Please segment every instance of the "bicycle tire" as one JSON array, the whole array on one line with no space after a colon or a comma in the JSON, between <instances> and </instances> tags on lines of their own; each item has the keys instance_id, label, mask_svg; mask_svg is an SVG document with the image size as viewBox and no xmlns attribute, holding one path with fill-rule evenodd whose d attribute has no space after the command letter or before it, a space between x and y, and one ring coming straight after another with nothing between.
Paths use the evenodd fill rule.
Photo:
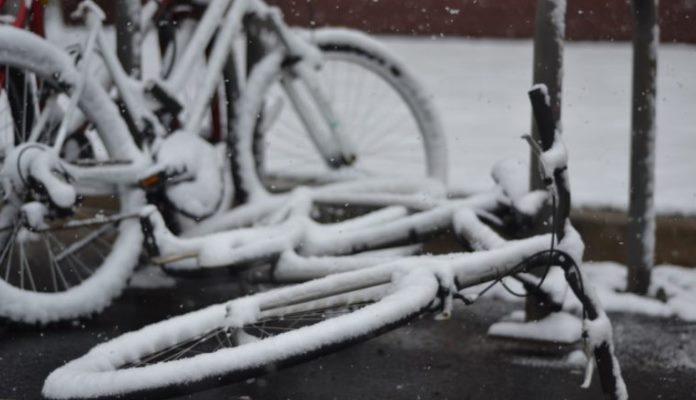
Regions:
<instances>
[{"instance_id":1,"label":"bicycle tire","mask_svg":"<svg viewBox=\"0 0 696 400\"><path fill-rule=\"evenodd\" d=\"M386 50L384 46L367 35L353 30L333 28L323 28L304 33L307 40L318 46L326 60L367 73L364 79L370 79L369 84L380 87L380 94L392 100L393 107L400 108L397 115L403 120L410 121L416 131L408 140L420 142L412 145L422 147L424 171L418 171L414 174L408 173L409 178L417 178L418 174L444 182L447 178L447 153L445 136L438 116L429 97L418 82L405 66ZM266 154L267 148L280 141L274 135L262 132L259 121L268 102L265 98L285 67L284 58L275 55L269 60L262 60L251 72L246 89L242 97L238 128L240 152L233 152L238 158L236 165L243 169L254 170L255 174L239 173L242 192L254 192L259 185L270 191L276 191L277 182L270 182L265 173L273 154ZM399 163L392 163L392 173L419 162L412 157L421 157L411 151L409 157ZM293 151L305 151L303 147L312 148L309 139L304 132L303 143L298 144ZM367 134L361 136L365 148L374 144L365 138ZM253 156L253 161L243 154L250 151ZM342 95L333 93L339 103ZM330 72L326 71L324 78L329 79ZM375 113L368 107L362 107L368 112ZM397 140L402 140L401 136L393 136ZM384 149L385 138L380 146ZM254 121L244 120L252 117ZM369 91L368 96L375 94ZM281 165L280 170L286 169Z\"/></svg>"},{"instance_id":2,"label":"bicycle tire","mask_svg":"<svg viewBox=\"0 0 696 400\"><path fill-rule=\"evenodd\" d=\"M426 310L437 296L438 282L433 273L420 268L391 281L389 272L382 271L358 271L331 276L299 285L272 290L219 304L153 324L98 345L83 356L64 365L50 374L44 384L42 394L48 398L94 398L116 396L120 398L161 397L201 390L264 374L269 371L307 361L399 326ZM365 303L369 304L333 318L326 318L331 306ZM304 308L320 320L316 323L297 327L296 320L307 320L307 315L297 313ZM284 323L278 335L272 335L268 324L271 320ZM375 285L364 289L366 276ZM188 358L184 351L196 353ZM204 350L205 343L213 347ZM180 358L167 358L172 354Z\"/></svg>"},{"instance_id":3,"label":"bicycle tire","mask_svg":"<svg viewBox=\"0 0 696 400\"><path fill-rule=\"evenodd\" d=\"M74 230L54 237L59 243L49 240L50 233L42 236L44 243L27 241L30 258L42 267L34 277L30 271L33 287L21 287L11 280L13 260L12 253L6 254L5 249L23 248L25 243L3 230L2 246L3 258L0 267L4 265L7 254L7 266L0 276L0 317L23 323L46 323L86 316L102 310L122 291L136 264L142 240L138 220L127 220L113 227L103 224L104 230L96 236L88 237L84 231ZM0 27L0 65L11 67L50 83L54 89L67 93L78 83L79 75L69 56L34 34L14 28ZM96 130L111 158L139 162L140 153L129 135L128 130L115 105L101 87L88 78L79 103L79 109ZM125 213L134 212L144 205L144 196L134 189L121 187L113 195L114 211ZM13 225L13 232L18 232L19 207L4 201L1 206L7 221ZM47 270L57 274L58 269L63 269L64 274L60 288L53 280L54 288L38 286L33 278L50 279ZM77 213L92 212L86 195L82 203L75 208ZM93 242L105 235L102 239L110 243L97 251ZM95 260L93 269L84 264L88 258ZM19 259L22 271L30 265ZM82 247L69 247L83 239ZM51 248L58 250L62 249L60 253L51 253ZM64 255L63 259L51 258L55 255ZM81 261L76 261L76 257L86 257ZM46 249L44 254L41 248L44 244ZM86 255L88 250L95 254Z\"/></svg>"}]
</instances>

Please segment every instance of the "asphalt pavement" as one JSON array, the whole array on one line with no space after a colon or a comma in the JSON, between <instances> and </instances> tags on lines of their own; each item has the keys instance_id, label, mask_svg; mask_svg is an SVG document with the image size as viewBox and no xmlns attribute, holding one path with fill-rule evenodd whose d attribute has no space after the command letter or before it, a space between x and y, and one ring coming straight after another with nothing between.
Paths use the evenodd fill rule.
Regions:
<instances>
[{"instance_id":1,"label":"asphalt pavement","mask_svg":"<svg viewBox=\"0 0 696 400\"><path fill-rule=\"evenodd\" d=\"M379 337L307 363L270 373L262 377L175 398L182 399L276 400L376 399L601 399L602 395L597 379L588 390L579 389L583 366L563 361L566 349L553 346L538 346L493 339L486 336L488 326L521 305L483 299L472 306L457 306L451 319L438 322L427 316ZM234 277L212 279L180 279L177 289L129 290L103 313L90 319L39 328L21 327L4 322L0 324L0 399L39 399L43 380L56 367L83 354L94 345L122 333L165 318L240 295L249 288L234 282ZM612 315L617 350L632 399L696 399L696 389L693 384L696 373L696 325L675 320L640 317L633 315Z\"/></svg>"}]
</instances>

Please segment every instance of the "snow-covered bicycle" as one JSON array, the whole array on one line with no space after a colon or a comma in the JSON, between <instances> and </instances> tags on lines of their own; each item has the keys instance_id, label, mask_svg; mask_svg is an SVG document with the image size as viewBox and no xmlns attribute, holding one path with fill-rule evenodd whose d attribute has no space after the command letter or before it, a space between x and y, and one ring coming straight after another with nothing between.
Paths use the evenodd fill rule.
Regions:
<instances>
[{"instance_id":1,"label":"snow-covered bicycle","mask_svg":"<svg viewBox=\"0 0 696 400\"><path fill-rule=\"evenodd\" d=\"M199 221L227 208L232 192L229 168L235 175L235 186L255 200L274 187L269 174L262 173L261 166L283 158L269 153L261 164L259 155L265 144L283 143L272 132L289 118L298 121L308 147L301 146L302 154L322 160L322 181L378 175L404 169L369 163L375 149L360 147L375 144L370 132L380 134L395 120L400 125L379 138L382 150L391 151L390 141L395 139L408 156L397 155L404 164L420 163L419 176L445 180L446 151L439 123L420 87L404 67L380 45L361 33L321 28L310 33L291 30L283 22L279 11L258 0L211 0L183 48L176 49L175 62L163 66L160 77L142 82L129 77L117 60L116 54L102 27L103 12L92 2L83 2L77 12L85 18L90 33L82 49L72 57L31 33L10 27L0 27L0 69L5 77L0 93L3 197L0 219L0 316L27 323L47 322L78 317L102 310L123 288L139 259L142 237L137 215L148 200L173 213L167 223ZM254 85L235 80L242 73L228 72L235 41L244 27L254 25L264 49L251 71ZM216 148L199 136L217 95L226 95L228 125L227 148ZM173 1L149 1L143 8L141 26L144 33L152 28ZM375 112L369 101L395 105L375 116L360 119L360 112ZM359 97L364 78L372 76L367 96ZM184 98L193 79L198 90L193 98ZM376 128L360 124L375 121L380 122ZM205 60L203 69L193 67ZM284 90L272 92L274 86Z\"/></svg>"},{"instance_id":2,"label":"snow-covered bicycle","mask_svg":"<svg viewBox=\"0 0 696 400\"><path fill-rule=\"evenodd\" d=\"M445 219L477 251L436 256L401 257L387 262L359 262L351 266L343 265L345 272L324 271L324 277L243 297L159 322L99 344L83 356L55 370L46 380L42 393L49 398L92 398L127 395L148 396L195 390L257 375L269 370L311 359L394 328L425 312L449 315L454 298L473 304L477 297L460 293L464 289L486 282L497 282L508 275L520 280L528 287L540 289L545 279L527 272L534 268L562 267L569 285L582 304L583 328L589 359L585 384L589 384L595 361L604 392L611 399L627 399L627 392L613 348L611 324L579 267L584 247L581 239L569 221L570 197L567 181L565 149L553 129L544 134L539 154L547 189L515 200L510 195L513 187L505 185L506 196L488 199L499 206L502 199L509 210L525 214L531 203L552 206L551 232L509 241L481 219L490 217L477 206L488 203L480 198L475 202L457 204L447 213L431 214L427 211L395 219L404 222L399 226L391 225L394 215L376 215L342 226L350 251L354 251L353 232L362 232L368 244L387 234L383 228L390 225L389 233L418 232L419 226L429 230ZM209 258L199 256L199 262L218 266L224 258L235 262L235 252L252 254L253 241L262 241L259 251L272 255L289 236L263 231L247 243L245 235L208 237L207 242L193 240L199 253L227 247ZM545 118L540 127L553 127L553 120L542 89L534 92L537 118ZM322 271L313 267L311 258L297 263L299 273ZM153 211L144 212L144 229L151 230ZM292 209L302 216L307 203L300 201ZM303 251L310 238L292 244ZM180 239L179 245L186 245L187 239ZM281 231L293 230L286 226Z\"/></svg>"}]
</instances>

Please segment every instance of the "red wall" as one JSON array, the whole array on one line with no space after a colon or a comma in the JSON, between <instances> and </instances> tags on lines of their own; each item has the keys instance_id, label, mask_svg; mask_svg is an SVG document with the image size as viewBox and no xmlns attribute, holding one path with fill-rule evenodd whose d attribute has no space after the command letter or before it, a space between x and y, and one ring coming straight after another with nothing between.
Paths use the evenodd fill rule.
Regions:
<instances>
[{"instance_id":1,"label":"red wall","mask_svg":"<svg viewBox=\"0 0 696 400\"><path fill-rule=\"evenodd\" d=\"M374 33L433 35L452 35L478 37L531 37L536 0L310 0L266 0L272 4L277 4L283 9L287 20L293 25L308 25L312 14L317 25L336 25L353 27ZM627 40L631 38L632 24L630 0L567 0L567 37L571 40ZM683 42L696 43L696 0L660 0L661 38L663 42ZM108 9L112 1L98 0L106 8L108 14L113 15ZM75 4L80 0L63 0L66 6Z\"/></svg>"},{"instance_id":2,"label":"red wall","mask_svg":"<svg viewBox=\"0 0 696 400\"><path fill-rule=\"evenodd\" d=\"M355 27L375 33L422 34L431 35L454 35L480 37L531 37L536 0L312 0L315 20L318 25L339 25ZM632 24L630 0L567 0L567 37L572 40L626 40L631 38ZM696 43L696 0L660 0L661 32L663 41L672 41ZM306 25L309 20L309 8L307 0L269 0L269 2L280 5L288 20L296 24Z\"/></svg>"}]
</instances>

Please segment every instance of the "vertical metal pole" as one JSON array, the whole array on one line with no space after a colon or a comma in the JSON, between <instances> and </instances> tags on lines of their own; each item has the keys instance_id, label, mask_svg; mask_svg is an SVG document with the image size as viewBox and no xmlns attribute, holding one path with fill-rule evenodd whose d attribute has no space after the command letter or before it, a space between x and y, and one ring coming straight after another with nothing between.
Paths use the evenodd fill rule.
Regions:
<instances>
[{"instance_id":1,"label":"vertical metal pole","mask_svg":"<svg viewBox=\"0 0 696 400\"><path fill-rule=\"evenodd\" d=\"M116 33L117 55L126 72L133 77L139 77L141 73L141 41L140 24L141 0L120 0L116 2Z\"/></svg>"},{"instance_id":2,"label":"vertical metal pole","mask_svg":"<svg viewBox=\"0 0 696 400\"><path fill-rule=\"evenodd\" d=\"M534 37L533 84L543 83L547 86L550 103L557 127L560 131L562 86L563 72L563 46L565 38L565 18L566 0L538 0L535 20ZM531 160L530 187L534 189L540 189L544 187L538 172L538 161L532 154ZM538 128L535 121L532 117L532 137L541 144Z\"/></svg>"},{"instance_id":3,"label":"vertical metal pole","mask_svg":"<svg viewBox=\"0 0 696 400\"><path fill-rule=\"evenodd\" d=\"M654 187L655 144L656 126L656 87L657 51L659 40L659 29L657 12L658 0L633 0L634 31L633 36L633 62L630 183L628 237L627 244L628 252L627 263L629 267L628 290L635 293L644 294L648 291L654 258L655 232Z\"/></svg>"},{"instance_id":4,"label":"vertical metal pole","mask_svg":"<svg viewBox=\"0 0 696 400\"><path fill-rule=\"evenodd\" d=\"M534 35L533 84L543 83L547 86L550 105L556 124L557 129L560 130L562 81L563 75L563 48L565 37L565 26L566 0L538 0L535 18ZM525 306L526 320L538 320L544 318L552 312L548 304L536 296L530 294L527 298ZM545 188L540 175L538 161L532 152L531 154L530 171L530 188L534 190ZM551 211L549 207L542 213L542 224L536 228L539 233L552 230L549 222L551 215ZM532 138L541 144L540 134L535 119L532 117Z\"/></svg>"}]
</instances>

